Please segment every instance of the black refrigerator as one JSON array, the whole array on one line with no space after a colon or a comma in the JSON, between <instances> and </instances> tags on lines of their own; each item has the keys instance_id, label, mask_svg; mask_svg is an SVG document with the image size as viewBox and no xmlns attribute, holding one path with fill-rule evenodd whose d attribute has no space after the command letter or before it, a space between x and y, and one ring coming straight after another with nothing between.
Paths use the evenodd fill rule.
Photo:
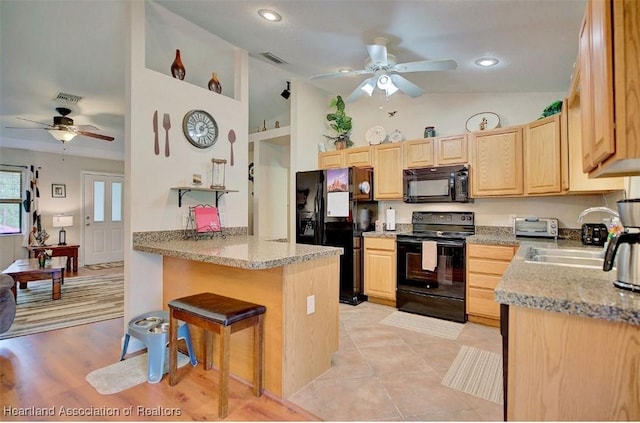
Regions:
<instances>
[{"instance_id":1,"label":"black refrigerator","mask_svg":"<svg viewBox=\"0 0 640 423\"><path fill-rule=\"evenodd\" d=\"M373 199L373 170L369 168L343 168L301 172L296 173L296 243L342 247L345 253L340 256L340 289L339 302L356 305L367 299L364 293L363 278L362 232L374 230L379 205Z\"/></svg>"}]
</instances>

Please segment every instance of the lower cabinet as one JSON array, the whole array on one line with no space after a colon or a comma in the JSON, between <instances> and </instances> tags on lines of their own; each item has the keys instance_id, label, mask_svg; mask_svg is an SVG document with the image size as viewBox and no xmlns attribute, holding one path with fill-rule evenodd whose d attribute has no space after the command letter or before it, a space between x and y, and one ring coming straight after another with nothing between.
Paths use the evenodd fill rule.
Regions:
<instances>
[{"instance_id":1,"label":"lower cabinet","mask_svg":"<svg viewBox=\"0 0 640 423\"><path fill-rule=\"evenodd\" d=\"M494 300L494 291L506 269L509 265L518 247L518 246L467 244L466 310L469 321L494 326L500 326L500 305Z\"/></svg>"},{"instance_id":2,"label":"lower cabinet","mask_svg":"<svg viewBox=\"0 0 640 423\"><path fill-rule=\"evenodd\" d=\"M393 238L380 238L364 237L364 289L369 301L390 305L395 307L396 293L396 240Z\"/></svg>"}]
</instances>

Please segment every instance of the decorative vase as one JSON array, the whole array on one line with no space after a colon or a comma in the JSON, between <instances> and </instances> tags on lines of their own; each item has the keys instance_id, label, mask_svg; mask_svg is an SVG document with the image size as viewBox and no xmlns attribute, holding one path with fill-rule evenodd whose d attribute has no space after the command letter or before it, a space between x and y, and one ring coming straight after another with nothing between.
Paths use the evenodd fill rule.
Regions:
<instances>
[{"instance_id":1,"label":"decorative vase","mask_svg":"<svg viewBox=\"0 0 640 423\"><path fill-rule=\"evenodd\" d=\"M346 141L344 140L339 140L335 142L336 150L339 150L346 149Z\"/></svg>"},{"instance_id":2,"label":"decorative vase","mask_svg":"<svg viewBox=\"0 0 640 423\"><path fill-rule=\"evenodd\" d=\"M210 81L208 83L208 89L217 93L222 93L222 87L220 81L218 80L217 73L212 73L212 77Z\"/></svg>"},{"instance_id":3,"label":"decorative vase","mask_svg":"<svg viewBox=\"0 0 640 423\"><path fill-rule=\"evenodd\" d=\"M184 66L181 60L180 50L178 49L177 48L175 58L171 66L171 73L173 77L182 80L184 80L185 74L186 76L186 71Z\"/></svg>"},{"instance_id":4,"label":"decorative vase","mask_svg":"<svg viewBox=\"0 0 640 423\"><path fill-rule=\"evenodd\" d=\"M44 268L45 267L46 259L46 255L44 252L40 252L38 255L38 263L40 268Z\"/></svg>"}]
</instances>

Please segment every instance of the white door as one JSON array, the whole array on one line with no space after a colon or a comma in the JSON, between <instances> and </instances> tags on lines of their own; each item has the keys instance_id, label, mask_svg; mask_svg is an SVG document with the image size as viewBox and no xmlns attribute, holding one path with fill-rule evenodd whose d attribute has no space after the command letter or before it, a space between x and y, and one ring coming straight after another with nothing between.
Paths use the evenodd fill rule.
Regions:
<instances>
[{"instance_id":1,"label":"white door","mask_svg":"<svg viewBox=\"0 0 640 423\"><path fill-rule=\"evenodd\" d=\"M84 221L84 244L83 249L84 265L121 261L124 259L123 220L124 177L120 175L106 174L83 173L84 199L83 211Z\"/></svg>"}]
</instances>

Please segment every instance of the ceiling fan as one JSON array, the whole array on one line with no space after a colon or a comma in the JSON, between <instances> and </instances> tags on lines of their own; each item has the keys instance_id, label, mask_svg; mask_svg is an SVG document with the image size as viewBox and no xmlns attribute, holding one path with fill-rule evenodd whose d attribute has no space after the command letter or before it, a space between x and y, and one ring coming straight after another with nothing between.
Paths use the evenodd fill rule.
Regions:
<instances>
[{"instance_id":1,"label":"ceiling fan","mask_svg":"<svg viewBox=\"0 0 640 423\"><path fill-rule=\"evenodd\" d=\"M72 140L75 136L80 135L107 141L113 141L115 137L99 134L94 132L90 132L87 130L97 130L99 129L91 125L84 125L74 126L73 119L66 116L72 113L70 109L63 107L59 107L55 109L61 116L53 116L53 125L48 124L28 119L18 117L18 119L47 126L48 127L42 128L6 127L12 129L45 129L56 139L64 143Z\"/></svg>"},{"instance_id":2,"label":"ceiling fan","mask_svg":"<svg viewBox=\"0 0 640 423\"><path fill-rule=\"evenodd\" d=\"M385 91L388 97L399 90L414 98L425 93L422 89L399 74L404 73L430 71L452 70L457 68L457 63L450 59L428 60L403 63L397 63L396 57L387 51L388 38L379 37L374 39L374 44L366 46L370 57L365 61L365 69L351 71L322 74L310 77L310 79L320 79L351 75L373 74L373 76L363 81L351 94L345 101L352 102L365 93L371 96L376 86Z\"/></svg>"}]
</instances>

